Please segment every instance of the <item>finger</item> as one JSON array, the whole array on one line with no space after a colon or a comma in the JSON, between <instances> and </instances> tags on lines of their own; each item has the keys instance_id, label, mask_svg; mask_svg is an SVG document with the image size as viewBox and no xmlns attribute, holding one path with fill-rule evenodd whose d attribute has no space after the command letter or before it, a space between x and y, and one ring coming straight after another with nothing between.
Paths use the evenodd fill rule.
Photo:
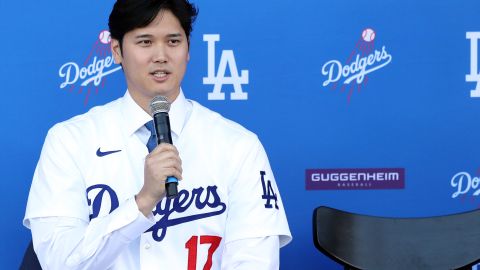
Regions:
<instances>
[{"instance_id":1,"label":"finger","mask_svg":"<svg viewBox=\"0 0 480 270\"><path fill-rule=\"evenodd\" d=\"M165 167L176 166L181 168L182 164L182 161L180 157L174 154L170 153L163 153L161 154L149 156L145 159L145 166L152 167Z\"/></svg>"},{"instance_id":2,"label":"finger","mask_svg":"<svg viewBox=\"0 0 480 270\"><path fill-rule=\"evenodd\" d=\"M149 154L157 154L159 153L172 151L178 155L179 155L179 153L175 146L171 144L166 143L162 143L158 145L154 148L154 150Z\"/></svg>"},{"instance_id":3,"label":"finger","mask_svg":"<svg viewBox=\"0 0 480 270\"><path fill-rule=\"evenodd\" d=\"M155 181L159 181L164 182L168 177L172 176L176 178L177 180L181 180L182 178L181 170L176 169L178 168L172 167L168 167L170 168L163 168L161 171L159 170L153 172L152 175L155 180Z\"/></svg>"},{"instance_id":4,"label":"finger","mask_svg":"<svg viewBox=\"0 0 480 270\"><path fill-rule=\"evenodd\" d=\"M169 177L173 176L174 177L178 180L182 180L182 175L181 170L179 170L176 168L169 168L168 170L169 172L167 176L165 177L164 181Z\"/></svg>"},{"instance_id":5,"label":"finger","mask_svg":"<svg viewBox=\"0 0 480 270\"><path fill-rule=\"evenodd\" d=\"M157 178L166 174L166 170L174 169L175 170L174 174L180 178L177 179L181 179L181 175L183 171L181 159L175 155L167 155L169 154L164 155L160 154L161 155L152 156L148 157L145 161L145 166L148 171L153 175L158 175L154 178ZM167 175L170 176L175 176L173 175Z\"/></svg>"}]
</instances>

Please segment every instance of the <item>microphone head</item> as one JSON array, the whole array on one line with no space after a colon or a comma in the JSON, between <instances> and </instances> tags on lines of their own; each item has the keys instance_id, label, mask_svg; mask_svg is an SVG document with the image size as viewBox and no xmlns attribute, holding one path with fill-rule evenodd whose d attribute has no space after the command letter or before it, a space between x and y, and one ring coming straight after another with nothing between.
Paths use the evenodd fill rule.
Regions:
<instances>
[{"instance_id":1,"label":"microphone head","mask_svg":"<svg viewBox=\"0 0 480 270\"><path fill-rule=\"evenodd\" d=\"M168 113L170 109L170 103L166 97L164 96L156 96L151 100L150 105L151 114L154 115L157 113Z\"/></svg>"}]
</instances>

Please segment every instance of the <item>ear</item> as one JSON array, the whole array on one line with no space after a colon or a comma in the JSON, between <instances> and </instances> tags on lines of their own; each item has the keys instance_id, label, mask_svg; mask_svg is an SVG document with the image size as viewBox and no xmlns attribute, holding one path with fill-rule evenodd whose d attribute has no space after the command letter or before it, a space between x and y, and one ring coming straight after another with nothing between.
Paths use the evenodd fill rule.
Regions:
<instances>
[{"instance_id":1,"label":"ear","mask_svg":"<svg viewBox=\"0 0 480 270\"><path fill-rule=\"evenodd\" d=\"M111 39L111 45L110 43L112 54L113 56L116 64L121 64L122 62L122 53L120 48L120 44L118 40L114 39Z\"/></svg>"},{"instance_id":2,"label":"ear","mask_svg":"<svg viewBox=\"0 0 480 270\"><path fill-rule=\"evenodd\" d=\"M187 56L187 63L190 59L190 53L188 51Z\"/></svg>"}]
</instances>

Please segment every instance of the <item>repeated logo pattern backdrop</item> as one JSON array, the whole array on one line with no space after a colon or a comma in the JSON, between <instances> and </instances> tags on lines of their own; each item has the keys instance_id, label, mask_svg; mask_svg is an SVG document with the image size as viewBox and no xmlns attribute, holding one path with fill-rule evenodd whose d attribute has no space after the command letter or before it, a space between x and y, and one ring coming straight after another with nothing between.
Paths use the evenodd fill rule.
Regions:
<instances>
[{"instance_id":1,"label":"repeated logo pattern backdrop","mask_svg":"<svg viewBox=\"0 0 480 270\"><path fill-rule=\"evenodd\" d=\"M311 231L312 210L317 206L326 205L360 213L388 216L431 216L466 211L480 207L480 161L479 154L480 77L478 63L480 25L478 21L480 2L474 0L456 1L375 0L361 1L241 1L197 0L200 12L191 41L191 59L183 85L185 95L242 124L259 135L268 153L283 199L294 239L281 253L281 269L341 269L338 265L319 253L313 246ZM0 245L0 269L17 268L31 235L21 224L31 179L47 130L54 124L123 95L125 86L121 69L110 57L107 20L113 1L54 1L45 4L41 1L0 1L0 28L2 59L0 70L3 93L0 109L3 120L1 136L2 224L3 240Z\"/></svg>"}]
</instances>

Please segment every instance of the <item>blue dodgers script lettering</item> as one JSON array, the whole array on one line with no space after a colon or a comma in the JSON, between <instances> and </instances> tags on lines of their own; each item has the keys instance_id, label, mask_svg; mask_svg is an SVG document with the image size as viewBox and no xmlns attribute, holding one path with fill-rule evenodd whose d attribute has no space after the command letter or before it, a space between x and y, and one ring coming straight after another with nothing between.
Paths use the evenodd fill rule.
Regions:
<instances>
[{"instance_id":1,"label":"blue dodgers script lettering","mask_svg":"<svg viewBox=\"0 0 480 270\"><path fill-rule=\"evenodd\" d=\"M119 204L118 198L116 194L112 188L107 185L102 184L99 184L88 187L86 191L87 195L87 199L88 205L92 207L92 214L90 214L90 220L94 219L95 218L99 215L103 200L105 196L104 195L106 191L110 200L110 207L111 205L109 212L110 213L117 208L118 208ZM92 202L92 201L89 197L89 193L93 191L96 191L98 188L99 190Z\"/></svg>"},{"instance_id":2,"label":"blue dodgers script lettering","mask_svg":"<svg viewBox=\"0 0 480 270\"><path fill-rule=\"evenodd\" d=\"M162 216L156 224L145 232L152 232L152 237L154 240L159 242L163 240L167 232L167 228L173 226L188 222L222 214L226 209L226 204L222 202L220 197L217 192L217 186L208 186L206 189L206 194L202 200L202 195L205 190L203 187L193 189L191 193L186 190L181 190L176 198L172 199L165 199L158 203L152 214ZM212 210L210 211L193 215L170 219L170 215L173 213L181 213L186 211L193 203L197 209L201 210L207 207Z\"/></svg>"},{"instance_id":3,"label":"blue dodgers script lettering","mask_svg":"<svg viewBox=\"0 0 480 270\"><path fill-rule=\"evenodd\" d=\"M206 189L202 187L193 189L191 193L187 190L181 190L176 198L172 199L164 199L157 204L156 208L152 213L161 217L147 232L152 232L152 238L159 242L163 240L169 227L221 214L225 212L226 208L226 204L222 202L217 190L217 186L208 186ZM90 216L90 220L98 217L103 203L107 198L106 193L110 199L110 207L109 214L119 206L119 200L114 190L107 185L99 184L87 187L87 195L88 205L92 207L92 213ZM191 207L194 207L199 210L205 209L202 213L170 219L170 215L174 213L182 213ZM96 190L100 190L94 196L93 201L89 198Z\"/></svg>"}]
</instances>

